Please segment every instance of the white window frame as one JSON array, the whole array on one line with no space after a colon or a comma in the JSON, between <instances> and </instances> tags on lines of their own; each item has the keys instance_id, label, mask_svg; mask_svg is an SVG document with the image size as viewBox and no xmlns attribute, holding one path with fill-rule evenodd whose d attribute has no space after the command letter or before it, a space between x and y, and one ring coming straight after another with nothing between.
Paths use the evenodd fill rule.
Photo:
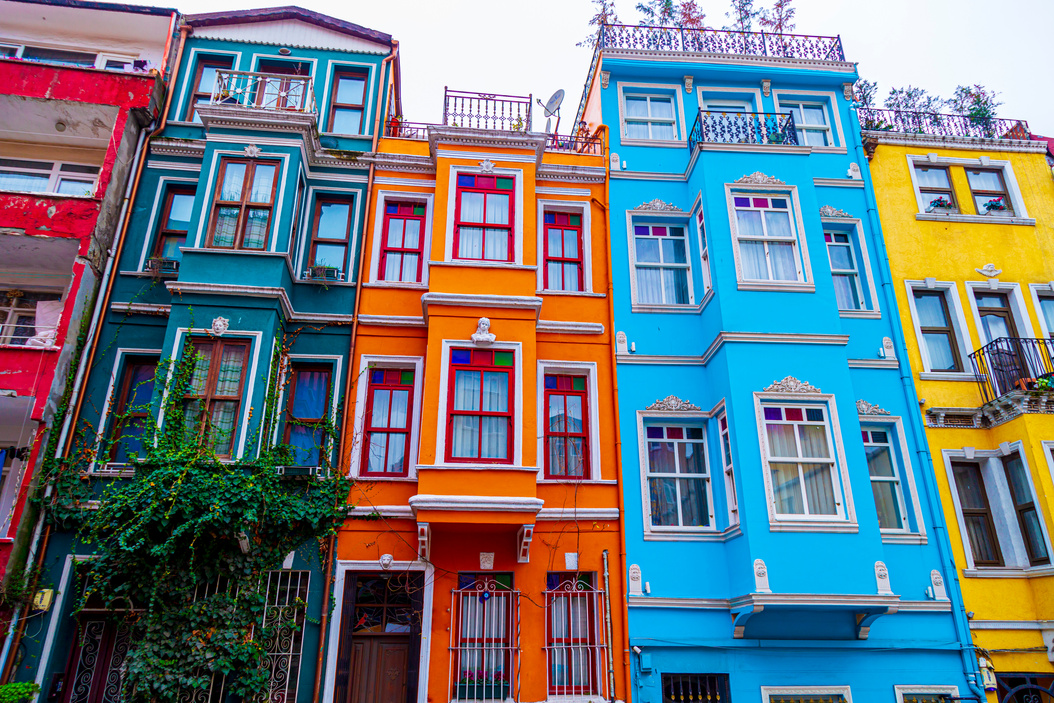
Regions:
<instances>
[{"instance_id":1,"label":"white window frame","mask_svg":"<svg viewBox=\"0 0 1054 703\"><path fill-rule=\"evenodd\" d=\"M31 161L44 164L50 164L51 168L47 171L39 169L0 165L0 170L13 173L23 173L37 175L48 175L48 189L44 191L3 191L30 194L40 194L57 195L61 197L86 198L93 198L101 171L101 167L91 164L67 161L58 161L11 157L4 157L17 161ZM62 179L81 182L91 178L90 192L84 195L70 195L60 194L57 189ZM97 172L93 175L84 173L63 173L60 169L64 166L79 166L95 168Z\"/></svg>"},{"instance_id":2,"label":"white window frame","mask_svg":"<svg viewBox=\"0 0 1054 703\"><path fill-rule=\"evenodd\" d=\"M1054 555L1044 513L1044 503L1037 492L1029 460L1030 456L1022 440L1002 444L995 450L982 450L971 447L942 450L946 476L955 511L960 540L966 561L966 576L988 573L1025 572L1050 572L1054 566ZM995 530L995 538L1003 558L1003 566L976 566L964 518L952 467L953 460L979 464ZM1047 552L1051 559L1051 564L1031 565L1007 482L1002 458L1018 453L1024 467ZM1048 462L1048 467L1054 467L1049 450L1054 442L1042 441L1042 445Z\"/></svg>"},{"instance_id":3,"label":"white window frame","mask_svg":"<svg viewBox=\"0 0 1054 703\"><path fill-rule=\"evenodd\" d=\"M770 525L770 531L819 532L857 532L858 528L847 462L843 444L835 395L820 393L791 393L762 391L753 394L762 470ZM826 417L825 423L832 455L831 479L838 512L835 516L817 515L778 514L769 461L767 437L763 407L781 405L823 407ZM800 458L798 463L809 463Z\"/></svg>"},{"instance_id":4,"label":"white window frame","mask_svg":"<svg viewBox=\"0 0 1054 703\"><path fill-rule=\"evenodd\" d=\"M1033 327L1025 303L1020 284L1001 282L997 279L989 279L985 281L966 281L967 297L972 313L978 336L981 341L982 346L995 341L987 338L981 319L976 298L977 294L992 293L1002 294L1006 296L1019 336L1026 338L1035 338ZM1037 314L1042 317L1042 313L1037 307Z\"/></svg>"},{"instance_id":5,"label":"white window frame","mask_svg":"<svg viewBox=\"0 0 1054 703\"><path fill-rule=\"evenodd\" d=\"M434 212L435 194L406 191L378 190L376 194L376 209L371 237L370 249L371 255L368 282L369 287L427 289L429 278L429 260L431 255L432 233L432 216ZM425 207L425 218L422 245L421 282L384 281L380 279L379 264L384 234L383 228L386 205L389 200L393 201L422 203ZM309 232L305 236L309 238Z\"/></svg>"},{"instance_id":6,"label":"white window frame","mask_svg":"<svg viewBox=\"0 0 1054 703\"><path fill-rule=\"evenodd\" d=\"M538 466L537 479L539 483L564 483L569 484L592 483L601 480L600 429L597 372L597 364L593 362L546 360L539 359L537 363L536 382L537 426L537 448ZM546 415L544 378L546 374L585 376L586 381L588 436L588 462L586 475L581 479L545 479L545 429L547 420Z\"/></svg>"},{"instance_id":7,"label":"white window frame","mask_svg":"<svg viewBox=\"0 0 1054 703\"><path fill-rule=\"evenodd\" d=\"M683 99L681 94L682 86L678 84L640 83L618 82L617 87L619 106L620 134L621 144L628 145L649 146L683 148L687 143ZM626 96L637 97L669 97L675 99L674 127L678 136L673 140L628 138L627 123Z\"/></svg>"},{"instance_id":8,"label":"white window frame","mask_svg":"<svg viewBox=\"0 0 1054 703\"><path fill-rule=\"evenodd\" d=\"M690 213L679 212L670 213L648 210L635 209L626 211L627 242L630 279L631 307L633 312L697 312L700 308L696 304L694 277L692 262L693 256L689 232L691 224ZM672 304L641 303L638 298L636 253L634 225L636 219L641 226L676 226L683 227L685 232L686 259L688 286L688 304Z\"/></svg>"},{"instance_id":9,"label":"white window frame","mask_svg":"<svg viewBox=\"0 0 1054 703\"><path fill-rule=\"evenodd\" d=\"M940 156L934 152L925 155L907 154L908 170L918 209L916 219L927 220L951 220L965 222L997 224L1036 224L1030 219L1010 161L992 159L987 156L976 158L963 158ZM954 190L953 169L980 168L991 170L1000 170L1014 214L1012 217L982 215L962 212L962 203L958 202L959 207L957 212L944 214L933 212L927 212L928 203L919 190L915 169L915 165L948 167L949 171L949 179ZM970 201L971 209L975 208L971 190ZM966 179L965 169L961 176Z\"/></svg>"},{"instance_id":10,"label":"white window frame","mask_svg":"<svg viewBox=\"0 0 1054 703\"><path fill-rule=\"evenodd\" d=\"M881 307L871 266L869 253L862 220L858 218L844 218L820 217L824 232L838 232L848 234L858 265L857 274L861 292L862 307L856 310L838 310L839 317L877 319L881 317ZM868 300L863 296L865 283Z\"/></svg>"},{"instance_id":11,"label":"white window frame","mask_svg":"<svg viewBox=\"0 0 1054 703\"><path fill-rule=\"evenodd\" d=\"M419 458L419 448L421 425L423 387L424 357L416 356L398 356L362 354L359 359L359 363L356 381L355 411L348 477L365 481L405 482L417 480L417 462ZM412 416L409 429L410 435L407 450L407 475L387 477L376 475L363 476L361 472L364 437L365 416L368 403L369 369L372 368L413 369L414 373Z\"/></svg>"},{"instance_id":12,"label":"white window frame","mask_svg":"<svg viewBox=\"0 0 1054 703\"><path fill-rule=\"evenodd\" d=\"M782 104L802 104L823 105L828 123L829 145L807 147L816 152L824 152L847 153L846 140L844 136L838 99L838 95L831 91L791 90L771 90L776 113L789 114L783 109Z\"/></svg>"},{"instance_id":13,"label":"white window frame","mask_svg":"<svg viewBox=\"0 0 1054 703\"><path fill-rule=\"evenodd\" d=\"M1051 335L1054 334L1054 327L1048 323L1042 310L1041 303L1041 298L1054 300L1054 282L1043 284L1033 283L1028 285L1032 304L1039 322L1040 331L1045 339L1051 339Z\"/></svg>"},{"instance_id":14,"label":"white window frame","mask_svg":"<svg viewBox=\"0 0 1054 703\"><path fill-rule=\"evenodd\" d=\"M679 535L694 535L718 533L713 497L713 466L707 429L712 413L700 411L637 411L637 433L640 469L643 528L645 536L670 537L674 538ZM703 432L702 444L707 470L705 481L710 523L708 526L653 526L650 503L649 470L646 430L647 426L678 426L682 427L699 426ZM681 474L663 474L667 477L677 477Z\"/></svg>"},{"instance_id":15,"label":"white window frame","mask_svg":"<svg viewBox=\"0 0 1054 703\"><path fill-rule=\"evenodd\" d=\"M719 445L719 455L721 459L721 466L724 477L725 493L725 499L728 515L728 526L732 527L740 523L738 500L738 494L735 484L735 466L734 453L731 447L732 439L731 426L726 409L722 408L714 418L717 429L717 441ZM721 428L722 419L727 427Z\"/></svg>"},{"instance_id":16,"label":"white window frame","mask_svg":"<svg viewBox=\"0 0 1054 703\"><path fill-rule=\"evenodd\" d=\"M959 687L952 685L894 685L896 703L905 703L905 696L913 694L945 695L954 698L959 696Z\"/></svg>"},{"instance_id":17,"label":"white window frame","mask_svg":"<svg viewBox=\"0 0 1054 703\"><path fill-rule=\"evenodd\" d=\"M968 355L976 349L966 323L956 282L950 281L937 281L932 278L922 280L906 280L907 301L923 369L919 374L920 380L953 380L974 382L976 378L970 368ZM919 319L915 304L914 290L939 291L943 293L947 302L952 324L960 352L963 371L933 371L928 350L921 332Z\"/></svg>"},{"instance_id":18,"label":"white window frame","mask_svg":"<svg viewBox=\"0 0 1054 703\"><path fill-rule=\"evenodd\" d=\"M770 699L774 696L797 696L802 697L832 695L842 695L847 703L852 703L851 691L849 685L841 686L761 686L761 696L762 703L770 703Z\"/></svg>"},{"instance_id":19,"label":"white window frame","mask_svg":"<svg viewBox=\"0 0 1054 703\"><path fill-rule=\"evenodd\" d=\"M705 216L702 206L702 193L697 196L696 203L689 215L694 214L694 221L697 243L699 251L700 268L703 298L701 304L705 304L709 298L713 287L709 248L710 241L706 228Z\"/></svg>"},{"instance_id":20,"label":"white window frame","mask_svg":"<svg viewBox=\"0 0 1054 703\"><path fill-rule=\"evenodd\" d=\"M815 287L808 250L797 187L785 185L750 185L731 183L725 183L725 190L738 290L802 292L815 292ZM757 280L744 278L734 197L751 197L755 195L768 198L785 198L790 201L791 223L795 230L794 242L798 275L798 281Z\"/></svg>"},{"instance_id":21,"label":"white window frame","mask_svg":"<svg viewBox=\"0 0 1054 703\"><path fill-rule=\"evenodd\" d=\"M890 543L905 543L922 544L927 540L922 508L914 478L914 470L901 417L889 415L859 415L860 427L876 428L890 435L890 447L893 452L892 460L898 483L898 490L902 513L903 529L880 528L883 542ZM909 510L916 526L913 531L909 518Z\"/></svg>"},{"instance_id":22,"label":"white window frame","mask_svg":"<svg viewBox=\"0 0 1054 703\"><path fill-rule=\"evenodd\" d=\"M591 218L591 207L590 202L565 200L537 199L537 228L538 232L537 245L537 292L546 294L575 296L593 293L592 265ZM545 288L545 278L546 244L544 216L546 211L581 215L582 221L582 237L581 252L583 271L583 291L566 291Z\"/></svg>"},{"instance_id":23,"label":"white window frame","mask_svg":"<svg viewBox=\"0 0 1054 703\"><path fill-rule=\"evenodd\" d=\"M524 265L524 186L525 174L522 168L493 167L491 171L484 174L479 166L465 166L451 165L447 193L446 234L443 264L471 267L489 267L506 268ZM503 262L499 261L473 260L454 258L453 248L457 199L457 176L462 173L469 175L479 175L510 176L514 178L513 218L511 222L513 235L514 256L512 261Z\"/></svg>"}]
</instances>

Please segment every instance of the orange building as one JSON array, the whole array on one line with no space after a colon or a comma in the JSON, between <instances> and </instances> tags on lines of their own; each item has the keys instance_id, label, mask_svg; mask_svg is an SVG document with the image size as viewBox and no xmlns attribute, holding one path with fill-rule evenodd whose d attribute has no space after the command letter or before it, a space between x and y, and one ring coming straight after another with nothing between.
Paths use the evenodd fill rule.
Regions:
<instances>
[{"instance_id":1,"label":"orange building","mask_svg":"<svg viewBox=\"0 0 1054 703\"><path fill-rule=\"evenodd\" d=\"M560 138L531 131L531 98L447 92L444 126L390 122L376 152L360 278L361 294L353 358L346 464L355 480L348 520L338 536L325 702L508 700L625 700L627 693L622 549L604 150L600 134Z\"/></svg>"}]
</instances>

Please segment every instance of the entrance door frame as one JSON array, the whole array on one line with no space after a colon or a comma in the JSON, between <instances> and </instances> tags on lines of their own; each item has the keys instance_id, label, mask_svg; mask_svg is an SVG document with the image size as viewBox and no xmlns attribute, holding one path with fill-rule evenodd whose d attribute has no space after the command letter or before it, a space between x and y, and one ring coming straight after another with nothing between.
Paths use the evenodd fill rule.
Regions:
<instances>
[{"instance_id":1,"label":"entrance door frame","mask_svg":"<svg viewBox=\"0 0 1054 703\"><path fill-rule=\"evenodd\" d=\"M434 570L432 565L419 561L393 561L387 570L381 568L378 560L337 560L335 578L332 586L332 595L334 605L327 641L326 672L322 703L333 703L335 679L336 662L342 613L343 598L333 594L344 594L345 580L350 572L353 578L358 572L375 573L385 571L392 574L403 571L424 572L424 589L422 599L422 612L419 672L417 703L427 703L428 693L429 655L432 637L433 575Z\"/></svg>"}]
</instances>

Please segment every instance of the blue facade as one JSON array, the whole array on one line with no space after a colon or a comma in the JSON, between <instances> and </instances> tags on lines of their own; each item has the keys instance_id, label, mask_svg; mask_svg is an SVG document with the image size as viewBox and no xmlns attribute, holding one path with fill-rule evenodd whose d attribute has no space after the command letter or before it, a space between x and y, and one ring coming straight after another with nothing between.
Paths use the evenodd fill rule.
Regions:
<instances>
[{"instance_id":1,"label":"blue facade","mask_svg":"<svg viewBox=\"0 0 1054 703\"><path fill-rule=\"evenodd\" d=\"M973 657L962 655L969 638L907 363L851 91L857 72L842 56L840 40L607 26L602 36L579 118L607 126L610 134L610 205L627 559L630 567L628 604L634 702L688 700L693 691L730 697L736 703L801 699L894 702L924 693L980 697Z\"/></svg>"},{"instance_id":2,"label":"blue facade","mask_svg":"<svg viewBox=\"0 0 1054 703\"><path fill-rule=\"evenodd\" d=\"M379 112L399 106L392 37L294 7L186 17L194 32L185 39L164 129L150 140L109 300L102 318L79 421L111 439L117 431L110 416L126 404L159 362L180 358L189 338L216 365L236 356L242 379L219 381L209 391L209 428L229 427L208 438L221 457L252 459L268 446L285 443L298 447L286 474L310 474L337 466L339 437L319 443L289 420L308 418L341 427L351 348L358 256L366 213L369 166L355 158L372 149ZM56 604L23 639L27 654L18 675L51 690L57 680L98 682L120 670L120 634L112 620L92 620L91 612L76 614L75 561L90 557L92 548L59 531L51 539L44 559L45 579L57 588ZM310 542L294 552L268 582L272 595L307 601L300 633L271 656L273 694L286 701L312 701L318 649L322 647L323 593L329 586L318 544ZM129 475L131 446L123 445L90 467L91 480L103 483ZM91 645L102 648L88 663L84 654ZM221 700L218 677L208 700Z\"/></svg>"}]
</instances>

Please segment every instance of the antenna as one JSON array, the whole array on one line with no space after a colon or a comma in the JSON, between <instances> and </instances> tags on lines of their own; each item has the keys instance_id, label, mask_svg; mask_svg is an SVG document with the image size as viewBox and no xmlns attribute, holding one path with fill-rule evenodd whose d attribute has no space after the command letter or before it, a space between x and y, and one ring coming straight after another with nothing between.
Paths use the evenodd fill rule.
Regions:
<instances>
[{"instance_id":1,"label":"antenna","mask_svg":"<svg viewBox=\"0 0 1054 703\"><path fill-rule=\"evenodd\" d=\"M539 98L537 101L538 105L542 107L547 118L557 116L557 126L555 131L558 130L560 117L559 112L560 107L564 99L565 93L564 89L558 89L549 99L544 105ZM549 132L550 121L547 119L546 131Z\"/></svg>"}]
</instances>

